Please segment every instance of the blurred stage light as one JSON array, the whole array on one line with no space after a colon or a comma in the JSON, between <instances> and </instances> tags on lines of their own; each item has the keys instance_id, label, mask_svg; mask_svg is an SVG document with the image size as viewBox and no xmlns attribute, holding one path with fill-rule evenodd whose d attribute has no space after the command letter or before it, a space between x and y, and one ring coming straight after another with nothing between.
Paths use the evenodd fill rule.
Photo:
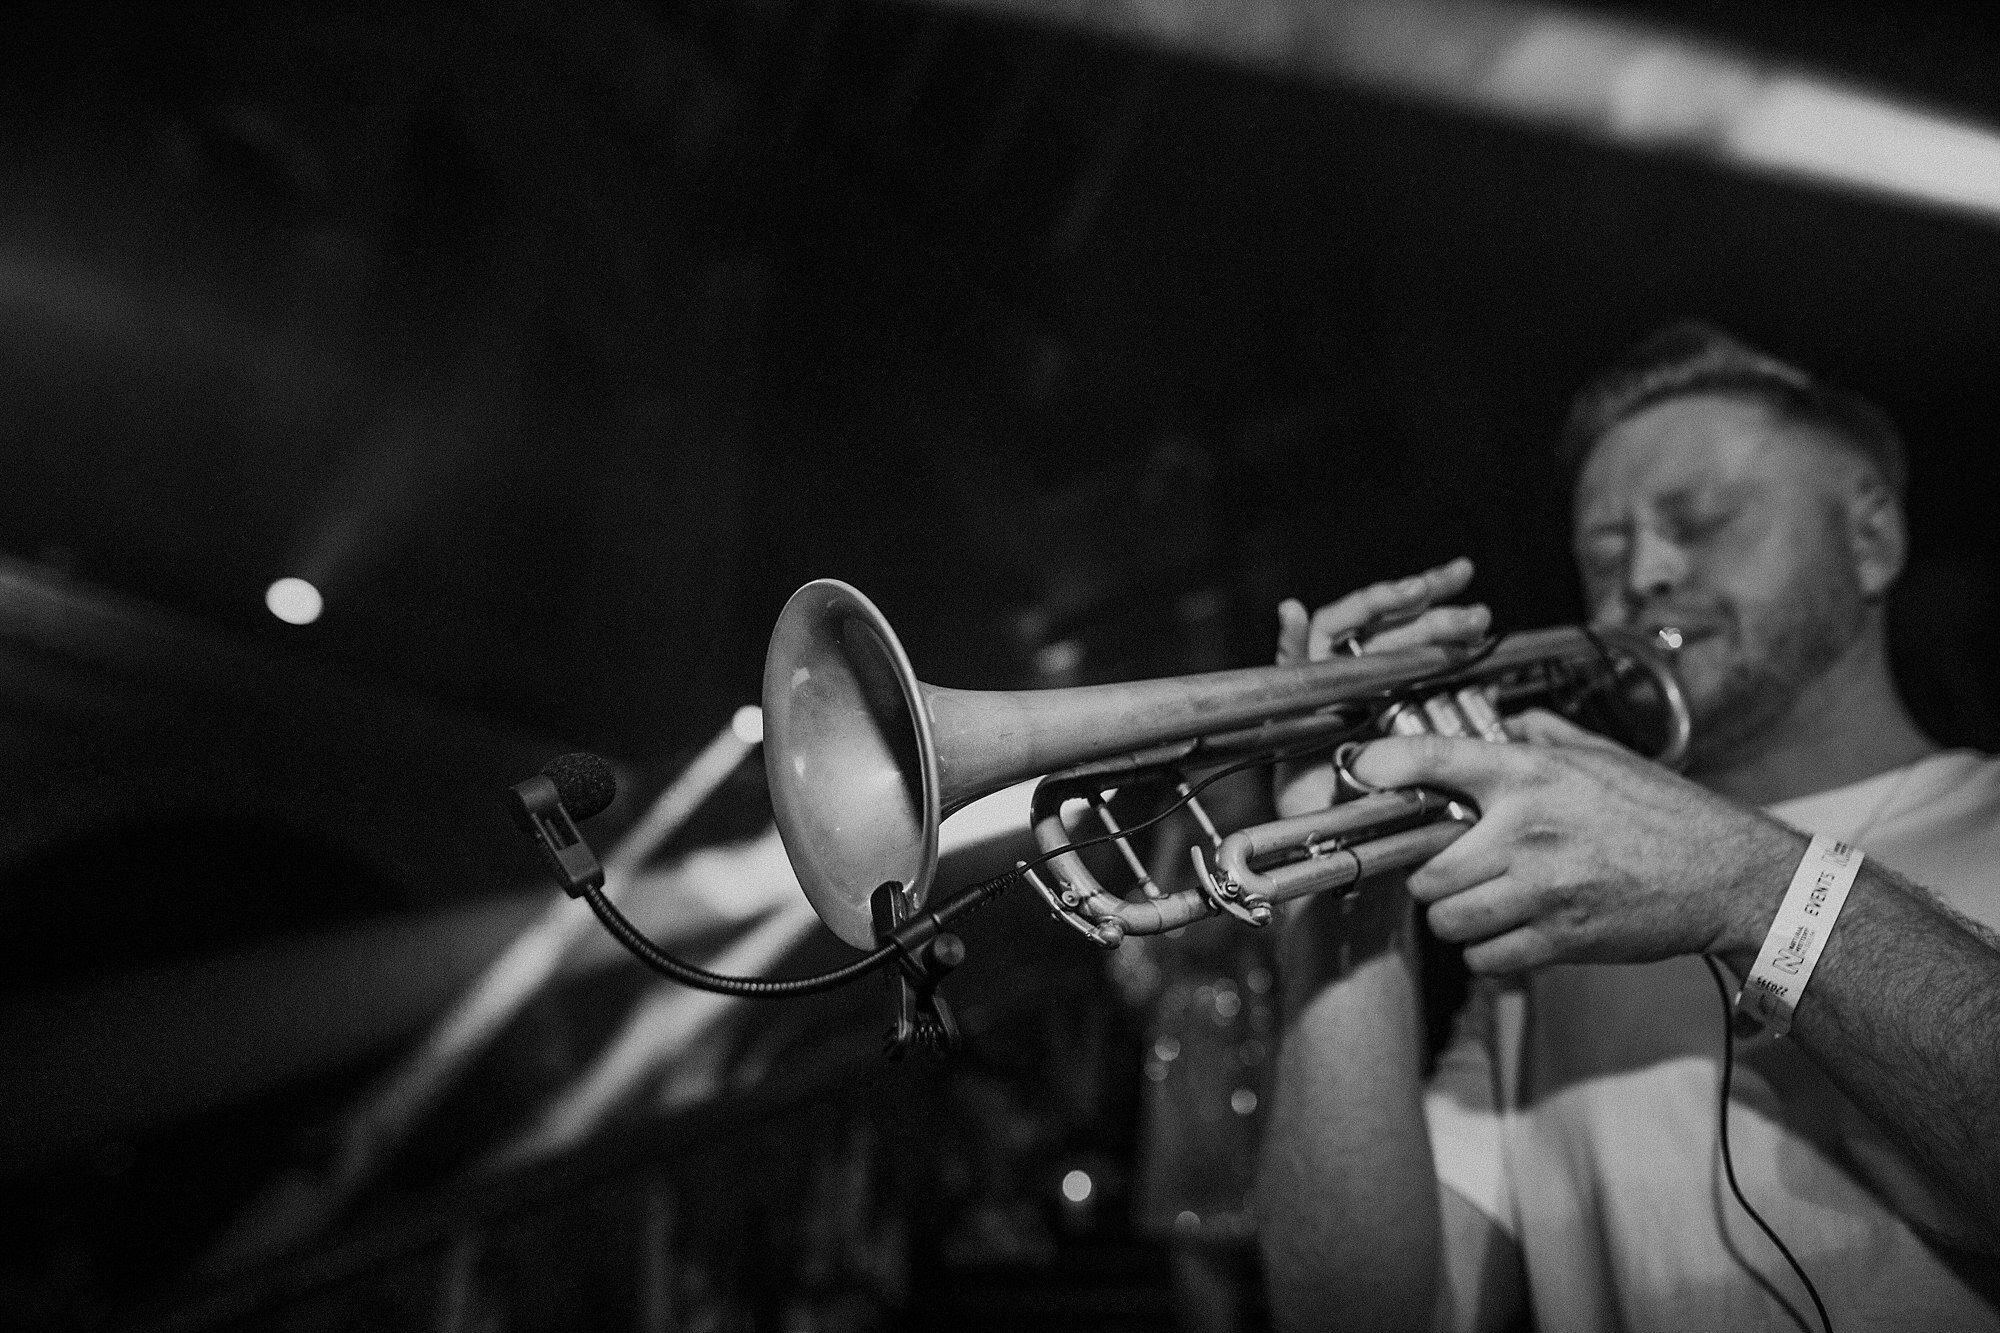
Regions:
<instances>
[{"instance_id":1,"label":"blurred stage light","mask_svg":"<svg viewBox=\"0 0 2000 1333\"><path fill-rule=\"evenodd\" d=\"M1772 81L1758 101L1731 125L1727 149L1741 161L2000 217L2000 135L1978 126L1933 115L1864 93L1805 78L1780 78Z\"/></svg>"},{"instance_id":2,"label":"blurred stage light","mask_svg":"<svg viewBox=\"0 0 2000 1333\"><path fill-rule=\"evenodd\" d=\"M1151 0L1143 5L1086 0L931 0L933 4L1088 29L1114 38L1575 133L1645 151L1682 152L1744 170L1804 179L2000 221L2000 127L1941 111L1777 54L1760 53L1681 27L1579 8L1501 0Z\"/></svg>"},{"instance_id":3,"label":"blurred stage light","mask_svg":"<svg viewBox=\"0 0 2000 1333\"><path fill-rule=\"evenodd\" d=\"M1089 1200L1094 1190L1094 1182L1088 1173L1080 1169L1072 1169L1065 1174L1061 1183L1061 1191L1065 1199L1073 1204L1082 1204Z\"/></svg>"},{"instance_id":4,"label":"blurred stage light","mask_svg":"<svg viewBox=\"0 0 2000 1333\"><path fill-rule=\"evenodd\" d=\"M1812 179L1921 203L2000 217L2000 134L1990 127L1924 109L1901 99L1662 30L1601 16L1550 10L1524 20L1512 39L1500 45L1484 79L1466 88L1470 100L1502 114L1559 124L1636 147L1692 151L1741 167Z\"/></svg>"},{"instance_id":5,"label":"blurred stage light","mask_svg":"<svg viewBox=\"0 0 2000 1333\"><path fill-rule=\"evenodd\" d=\"M319 590L306 580L294 577L285 577L274 581L267 590L265 599L267 607L274 616L288 624L303 625L311 623L319 617L323 609L323 600Z\"/></svg>"}]
</instances>

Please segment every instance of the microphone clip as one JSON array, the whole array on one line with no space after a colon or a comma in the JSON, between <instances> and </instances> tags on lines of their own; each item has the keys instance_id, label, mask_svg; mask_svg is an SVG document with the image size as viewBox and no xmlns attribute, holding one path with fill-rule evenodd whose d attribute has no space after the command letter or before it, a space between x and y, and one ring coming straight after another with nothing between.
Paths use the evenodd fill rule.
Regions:
<instances>
[{"instance_id":1,"label":"microphone clip","mask_svg":"<svg viewBox=\"0 0 2000 1333\"><path fill-rule=\"evenodd\" d=\"M884 1036L884 1050L891 1060L899 1060L915 1046L942 1056L955 1055L961 1043L960 1030L948 1001L937 989L944 977L965 960L965 947L959 936L944 930L934 913L911 918L902 886L892 880L877 888L871 902L878 938L897 943L896 966L887 971L894 998L892 1021Z\"/></svg>"},{"instance_id":2,"label":"microphone clip","mask_svg":"<svg viewBox=\"0 0 2000 1333\"><path fill-rule=\"evenodd\" d=\"M556 784L546 774L537 774L510 788L510 810L518 827L533 840L559 884L571 898L580 897L587 888L601 888L605 882L605 872L581 834L559 794Z\"/></svg>"}]
</instances>

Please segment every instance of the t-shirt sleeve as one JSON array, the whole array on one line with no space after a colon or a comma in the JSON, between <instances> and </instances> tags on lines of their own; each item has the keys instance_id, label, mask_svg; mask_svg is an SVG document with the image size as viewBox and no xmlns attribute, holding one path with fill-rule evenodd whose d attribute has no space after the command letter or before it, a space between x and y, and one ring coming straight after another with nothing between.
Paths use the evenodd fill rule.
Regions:
<instances>
[{"instance_id":1,"label":"t-shirt sleeve","mask_svg":"<svg viewBox=\"0 0 2000 1333\"><path fill-rule=\"evenodd\" d=\"M1438 1179L1489 1218L1511 1239L1519 1239L1511 1182L1507 1176L1500 1111L1498 1044L1506 1036L1498 1012L1503 1002L1498 984L1487 978L1475 978L1466 1002L1456 1018L1452 1039L1440 1056L1424 1097L1424 1108Z\"/></svg>"}]
</instances>

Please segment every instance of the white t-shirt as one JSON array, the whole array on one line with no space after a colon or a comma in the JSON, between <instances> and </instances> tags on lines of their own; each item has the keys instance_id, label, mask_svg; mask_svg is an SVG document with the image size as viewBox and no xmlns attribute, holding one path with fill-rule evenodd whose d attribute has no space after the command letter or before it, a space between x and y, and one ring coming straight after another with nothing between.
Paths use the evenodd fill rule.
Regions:
<instances>
[{"instance_id":1,"label":"white t-shirt","mask_svg":"<svg viewBox=\"0 0 2000 1333\"><path fill-rule=\"evenodd\" d=\"M1809 1297L1782 1257L1729 1195L1718 1151L1715 1119L1724 1021L1716 985L1697 956L1638 966L1567 965L1542 969L1514 988L1478 983L1425 1099L1439 1176L1518 1242L1539 1333L1606 1330L1817 1329ZM1869 1330L2000 1330L2000 1311L1908 1223L1946 1217L1918 1175L1789 1040L1761 1037L1739 1042L1729 1121L1732 1152L1741 1188L1807 1270L1841 1333ZM1773 806L1770 813L1799 829L1855 841L1870 858L1924 886L1967 916L2000 929L2000 760L1952 750L1856 784ZM1796 1324L1779 1301L1803 1315Z\"/></svg>"}]
</instances>

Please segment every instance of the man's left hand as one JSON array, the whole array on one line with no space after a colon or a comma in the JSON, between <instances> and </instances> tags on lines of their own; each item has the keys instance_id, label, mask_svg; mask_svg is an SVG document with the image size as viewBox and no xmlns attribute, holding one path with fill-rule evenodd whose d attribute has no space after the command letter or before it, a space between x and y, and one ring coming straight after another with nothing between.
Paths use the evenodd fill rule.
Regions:
<instances>
[{"instance_id":1,"label":"man's left hand","mask_svg":"<svg viewBox=\"0 0 2000 1333\"><path fill-rule=\"evenodd\" d=\"M1636 963L1703 951L1747 959L1756 950L1808 840L1758 812L1737 806L1660 767L1544 711L1511 720L1509 730L1526 745L1435 737L1388 738L1368 744L1350 766L1356 777L1376 787L1433 786L1460 792L1477 802L1482 816L1469 832L1408 877L1408 886L1440 938L1466 944L1465 961L1475 973L1510 973L1557 962Z\"/></svg>"}]
</instances>

